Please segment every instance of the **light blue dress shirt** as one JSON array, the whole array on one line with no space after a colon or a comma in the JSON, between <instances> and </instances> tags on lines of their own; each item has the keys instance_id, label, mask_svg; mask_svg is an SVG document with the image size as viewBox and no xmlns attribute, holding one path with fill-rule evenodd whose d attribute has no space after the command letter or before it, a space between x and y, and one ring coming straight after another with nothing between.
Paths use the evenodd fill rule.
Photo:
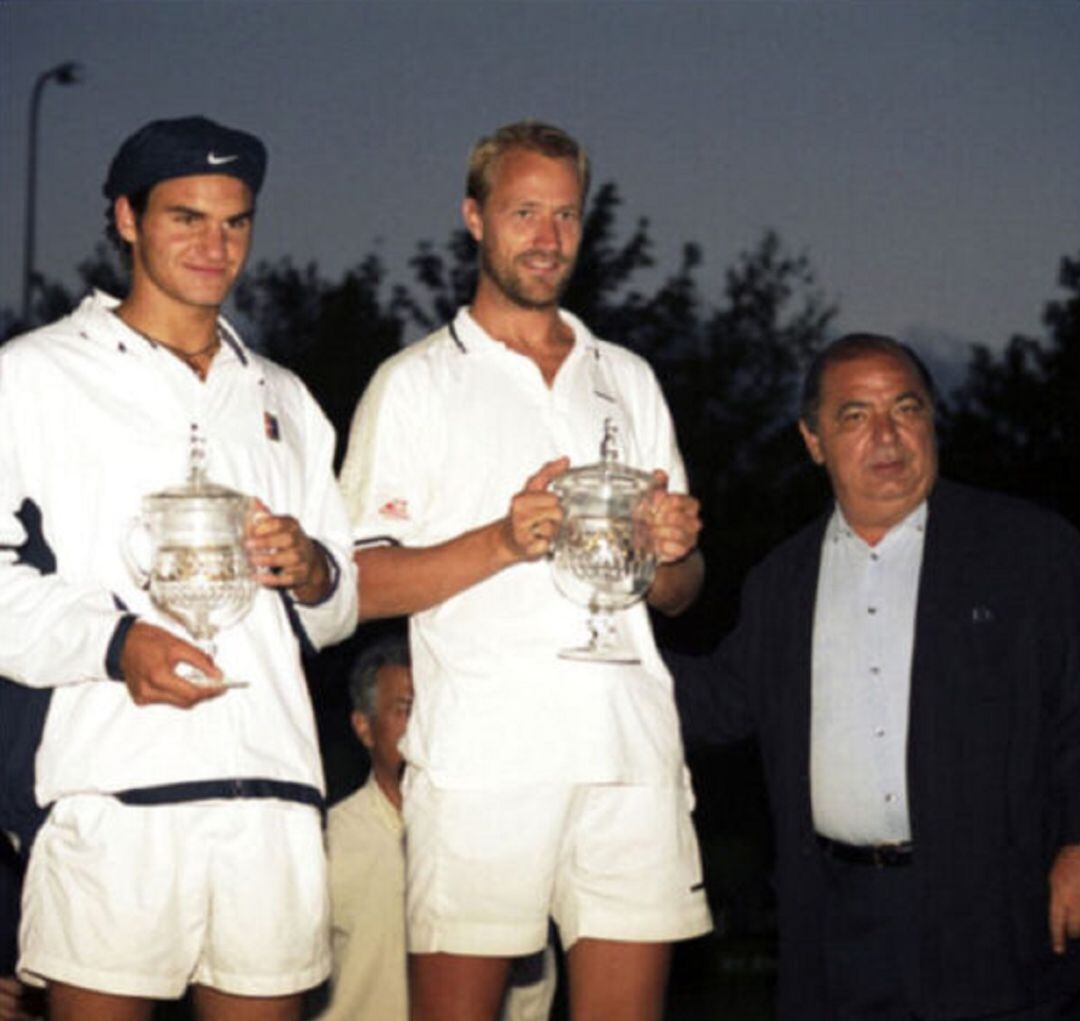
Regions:
<instances>
[{"instance_id":1,"label":"light blue dress shirt","mask_svg":"<svg viewBox=\"0 0 1080 1021\"><path fill-rule=\"evenodd\" d=\"M818 581L813 635L810 775L814 825L819 834L844 843L862 845L908 841L911 837L906 774L906 761L911 667L919 576L922 560L927 509L925 501L872 547L853 532L837 506L826 530Z\"/></svg>"}]
</instances>

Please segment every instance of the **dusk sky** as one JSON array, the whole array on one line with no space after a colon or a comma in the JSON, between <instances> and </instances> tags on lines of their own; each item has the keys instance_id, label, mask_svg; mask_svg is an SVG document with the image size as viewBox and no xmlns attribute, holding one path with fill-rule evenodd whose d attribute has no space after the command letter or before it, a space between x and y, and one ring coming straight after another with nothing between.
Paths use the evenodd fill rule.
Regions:
<instances>
[{"instance_id":1,"label":"dusk sky","mask_svg":"<svg viewBox=\"0 0 1080 1021\"><path fill-rule=\"evenodd\" d=\"M707 259L698 278L705 298L717 298L724 270L771 226L794 252L807 252L824 292L842 309L838 326L888 332L938 349L980 341L999 346L1014 332L1039 333L1041 307L1053 296L1059 258L1080 251L1080 3L1075 0L900 0L689 2L670 0L367 2L276 0L8 0L0 9L0 305L19 307L27 117L31 87L38 73L69 59L84 64L85 79L75 87L47 86L41 116L37 266L72 284L75 265L101 237L104 203L100 190L107 163L124 137L149 119L200 113L259 134L271 150L269 174L260 202L254 259L314 260L332 277L376 249L397 279L407 280L406 259L421 238L442 242L458 224L466 154L473 140L501 124L527 116L554 121L581 138L593 156L596 181L615 180L624 200L622 227L649 218L660 275L674 270L684 241L699 241Z\"/></svg>"}]
</instances>

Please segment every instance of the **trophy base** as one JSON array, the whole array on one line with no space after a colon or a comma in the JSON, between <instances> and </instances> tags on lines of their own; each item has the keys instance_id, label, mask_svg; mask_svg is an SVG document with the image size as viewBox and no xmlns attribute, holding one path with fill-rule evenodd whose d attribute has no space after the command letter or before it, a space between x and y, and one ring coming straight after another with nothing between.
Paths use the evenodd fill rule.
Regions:
<instances>
[{"instance_id":1,"label":"trophy base","mask_svg":"<svg viewBox=\"0 0 1080 1021\"><path fill-rule=\"evenodd\" d=\"M596 648L588 646L577 648L565 649L558 651L558 657L564 659L578 661L630 665L640 664L641 660L630 650Z\"/></svg>"},{"instance_id":2,"label":"trophy base","mask_svg":"<svg viewBox=\"0 0 1080 1021\"><path fill-rule=\"evenodd\" d=\"M250 686L250 682L224 677L220 679L214 679L197 668L186 662L180 662L174 669L174 673L181 678L199 687L214 688L245 688Z\"/></svg>"},{"instance_id":3,"label":"trophy base","mask_svg":"<svg viewBox=\"0 0 1080 1021\"><path fill-rule=\"evenodd\" d=\"M557 653L560 658L578 661L628 665L639 664L641 661L635 650L628 644L617 628L610 609L600 608L594 604L590 610L590 615L587 622L588 638L584 645L574 648L562 649Z\"/></svg>"}]
</instances>

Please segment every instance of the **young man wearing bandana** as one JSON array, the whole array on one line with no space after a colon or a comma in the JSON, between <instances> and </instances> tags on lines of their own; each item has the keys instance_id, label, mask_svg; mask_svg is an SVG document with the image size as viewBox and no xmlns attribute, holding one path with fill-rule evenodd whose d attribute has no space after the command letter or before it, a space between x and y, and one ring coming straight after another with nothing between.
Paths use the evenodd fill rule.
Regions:
<instances>
[{"instance_id":1,"label":"young man wearing bandana","mask_svg":"<svg viewBox=\"0 0 1080 1021\"><path fill-rule=\"evenodd\" d=\"M123 142L104 184L110 225L131 256L131 288L122 302L96 292L68 317L10 342L0 353L0 671L19 684L52 691L36 758L36 798L50 812L33 844L24 889L19 969L22 978L47 985L51 1021L135 1021L151 1017L154 999L177 997L190 985L202 1019L288 1021L299 1018L300 993L328 973L327 904L320 821L323 781L312 712L300 664L301 644L320 646L345 638L356 624L355 582L345 516L332 474L333 431L298 379L249 350L219 311L246 258L267 153L258 138L199 117L152 122ZM125 565L121 547L143 497L182 482L193 437L204 447L209 479L254 498L245 544L259 587L248 615L218 634L214 659L156 607ZM29 544L26 521L38 519L46 559L34 567L18 555ZM226 676L246 683L233 689L220 683Z\"/></svg>"}]
</instances>

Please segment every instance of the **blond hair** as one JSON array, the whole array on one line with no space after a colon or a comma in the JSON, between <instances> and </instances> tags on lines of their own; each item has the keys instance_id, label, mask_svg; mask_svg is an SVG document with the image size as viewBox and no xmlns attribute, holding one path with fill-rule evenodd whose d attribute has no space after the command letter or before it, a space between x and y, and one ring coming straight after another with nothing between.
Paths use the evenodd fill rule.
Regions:
<instances>
[{"instance_id":1,"label":"blond hair","mask_svg":"<svg viewBox=\"0 0 1080 1021\"><path fill-rule=\"evenodd\" d=\"M469 156L465 195L482 206L490 192L494 168L499 159L512 150L523 149L556 159L568 159L574 162L580 184L583 200L589 184L589 162L584 147L563 130L550 124L532 120L525 120L501 127L491 135L480 139L473 148Z\"/></svg>"}]
</instances>

